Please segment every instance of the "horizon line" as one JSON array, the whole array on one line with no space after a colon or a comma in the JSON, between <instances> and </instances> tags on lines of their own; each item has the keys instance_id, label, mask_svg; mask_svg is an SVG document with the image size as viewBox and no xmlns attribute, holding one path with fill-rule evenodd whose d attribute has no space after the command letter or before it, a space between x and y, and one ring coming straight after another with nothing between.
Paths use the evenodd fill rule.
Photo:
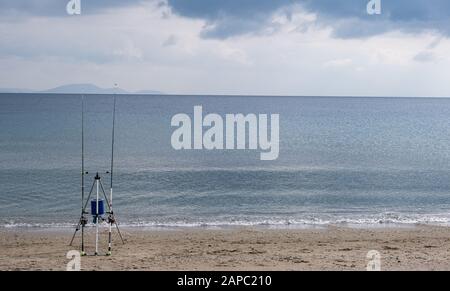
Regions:
<instances>
[{"instance_id":1,"label":"horizon line","mask_svg":"<svg viewBox=\"0 0 450 291\"><path fill-rule=\"evenodd\" d=\"M282 95L284 94L277 95L255 94L206 94L208 93L194 94L191 93L187 94L161 93L150 94L142 93L135 93L131 92L127 93L82 93L84 92L76 93L66 93L44 92L0 92L1 95L17 95L21 94L25 95L90 95L109 96L113 95L132 96L156 96L179 97L250 97L254 97L265 98L269 97L290 98L363 98L386 99L449 99L450 96L387 96L365 95L367 96L359 95Z\"/></svg>"}]
</instances>

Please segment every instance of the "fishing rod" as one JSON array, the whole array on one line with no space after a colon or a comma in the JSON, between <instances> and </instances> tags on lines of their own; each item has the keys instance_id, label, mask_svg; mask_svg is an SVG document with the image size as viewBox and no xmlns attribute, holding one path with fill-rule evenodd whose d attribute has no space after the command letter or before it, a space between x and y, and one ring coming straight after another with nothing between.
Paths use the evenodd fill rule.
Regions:
<instances>
[{"instance_id":1,"label":"fishing rod","mask_svg":"<svg viewBox=\"0 0 450 291\"><path fill-rule=\"evenodd\" d=\"M108 205L109 203L109 208L110 212L108 218L109 227L108 250L108 255L111 255L112 247L112 228L113 224L115 224L119 235L122 241L123 244L125 242L124 241L120 231L114 217L113 206L113 186L114 164L114 157L115 135L115 130L116 108L116 95L114 95L113 108L112 130L111 157L110 180L110 195Z\"/></svg>"},{"instance_id":2,"label":"fishing rod","mask_svg":"<svg viewBox=\"0 0 450 291\"><path fill-rule=\"evenodd\" d=\"M84 95L82 95L82 118L81 133L82 137L81 148L81 156L82 154L81 163L81 193L81 219L83 219L85 214L83 210L84 202L84 192L85 188L84 181L85 170L84 159ZM85 223L81 223L82 227L81 234L82 238L81 249L81 256L85 255L84 244L84 229Z\"/></svg>"},{"instance_id":3,"label":"fishing rod","mask_svg":"<svg viewBox=\"0 0 450 291\"><path fill-rule=\"evenodd\" d=\"M108 254L111 254L112 244L112 226L113 220L112 222L113 208L112 200L113 198L113 184L114 162L114 153L115 131L115 125L116 103L116 97L114 94L113 111L112 132L111 160L110 179L110 201L109 199L110 206L109 225L109 233L108 250Z\"/></svg>"},{"instance_id":4,"label":"fishing rod","mask_svg":"<svg viewBox=\"0 0 450 291\"><path fill-rule=\"evenodd\" d=\"M81 97L81 215L77 226L74 234L71 240L70 245L72 245L76 235L77 231L81 230L81 254L82 256L86 255L85 250L84 237L85 227L87 223L87 220L85 216L86 213L85 208L86 208L84 203L85 197L85 175L88 174L85 170L85 158L84 135L84 122L85 118L84 113L85 101L85 97L83 94ZM91 191L92 193L92 188Z\"/></svg>"},{"instance_id":5,"label":"fishing rod","mask_svg":"<svg viewBox=\"0 0 450 291\"><path fill-rule=\"evenodd\" d=\"M84 215L89 213L86 210L92 194L95 192L95 199L91 201L91 214L94 218L93 222L96 228L95 235L95 255L98 255L99 233L99 228L100 220L105 221L109 224L108 241L108 249L107 256L111 255L112 247L112 229L114 224L122 242L124 245L125 242L121 233L114 214L112 206L113 192L114 155L115 137L116 102L116 95L114 95L113 104L112 130L111 151L111 165L110 172L105 172L110 175L110 191L109 200L101 182L101 178L97 172L95 177L87 199L85 199L85 175L89 173L85 171L84 123L85 118L84 113L84 95L82 95L81 132L81 204L81 215L70 244L71 247L77 233L81 228L81 254L82 256L86 255L85 248L85 229L84 229L88 222L87 218ZM108 219L102 218L105 213L104 205L104 201L99 198L102 193L108 208Z\"/></svg>"}]
</instances>

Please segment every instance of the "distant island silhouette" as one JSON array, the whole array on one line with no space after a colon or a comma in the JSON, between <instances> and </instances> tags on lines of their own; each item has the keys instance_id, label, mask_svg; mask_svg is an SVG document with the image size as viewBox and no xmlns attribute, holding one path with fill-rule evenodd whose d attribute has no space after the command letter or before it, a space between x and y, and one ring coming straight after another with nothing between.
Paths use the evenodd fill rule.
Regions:
<instances>
[{"instance_id":1,"label":"distant island silhouette","mask_svg":"<svg viewBox=\"0 0 450 291\"><path fill-rule=\"evenodd\" d=\"M40 91L38 90L34 90L14 88L0 88L0 93L39 93L62 94L136 94L161 95L165 93L159 91L153 90L128 91L124 89L120 88L102 88L97 86L93 84L68 84L49 89Z\"/></svg>"}]
</instances>

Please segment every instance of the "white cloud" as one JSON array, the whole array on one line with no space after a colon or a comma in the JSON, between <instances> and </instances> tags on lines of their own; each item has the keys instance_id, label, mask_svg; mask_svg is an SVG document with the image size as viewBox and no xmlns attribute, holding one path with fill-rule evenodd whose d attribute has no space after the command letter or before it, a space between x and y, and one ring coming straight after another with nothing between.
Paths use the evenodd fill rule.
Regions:
<instances>
[{"instance_id":1,"label":"white cloud","mask_svg":"<svg viewBox=\"0 0 450 291\"><path fill-rule=\"evenodd\" d=\"M352 64L352 60L348 58L346 59L339 59L331 60L325 63L324 66L329 68L338 67L342 67L349 66Z\"/></svg>"},{"instance_id":2,"label":"white cloud","mask_svg":"<svg viewBox=\"0 0 450 291\"><path fill-rule=\"evenodd\" d=\"M315 24L316 16L297 7L288 17L279 10L273 16L269 30L264 33L242 35L224 39L202 39L201 34L206 24L204 20L184 18L173 14L164 6L146 2L138 5L108 10L98 14L78 17L31 17L15 22L1 20L0 33L0 87L16 87L42 89L68 83L95 83L100 86L111 87L112 82L118 82L121 87L131 90L151 89L180 94L250 94L273 95L357 95L380 96L450 96L450 87L445 77L450 75L450 40L437 34L409 34L395 31L363 39L337 39L332 37L333 28ZM430 51L438 62L417 62L416 57L425 51Z\"/></svg>"},{"instance_id":3,"label":"white cloud","mask_svg":"<svg viewBox=\"0 0 450 291\"><path fill-rule=\"evenodd\" d=\"M434 53L430 51L423 51L414 56L414 60L420 62L431 62L436 60L436 57Z\"/></svg>"}]
</instances>

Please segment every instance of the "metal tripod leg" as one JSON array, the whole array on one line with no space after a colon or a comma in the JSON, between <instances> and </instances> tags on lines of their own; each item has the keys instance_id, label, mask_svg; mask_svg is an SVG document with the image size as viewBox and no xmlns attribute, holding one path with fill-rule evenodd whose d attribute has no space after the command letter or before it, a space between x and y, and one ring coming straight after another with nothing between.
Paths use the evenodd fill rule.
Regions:
<instances>
[{"instance_id":1,"label":"metal tripod leg","mask_svg":"<svg viewBox=\"0 0 450 291\"><path fill-rule=\"evenodd\" d=\"M100 183L101 189L108 206L108 209L114 221L114 225L115 225L120 238L121 238L122 244L125 244L125 242L121 233L119 227L117 223L114 215L110 205L111 205L109 201L103 186L102 182L100 180Z\"/></svg>"},{"instance_id":2,"label":"metal tripod leg","mask_svg":"<svg viewBox=\"0 0 450 291\"><path fill-rule=\"evenodd\" d=\"M116 221L115 223L114 223L118 232L120 239L121 237L122 244L125 244L125 242L121 233L118 225Z\"/></svg>"},{"instance_id":3,"label":"metal tripod leg","mask_svg":"<svg viewBox=\"0 0 450 291\"><path fill-rule=\"evenodd\" d=\"M74 233L73 235L70 243L69 246L72 246L77 232L80 230L80 226L83 227L82 224L82 219L85 213L86 208L88 204L88 202L91 196L95 185L95 180L94 183L93 183L89 194L88 197L87 201L84 205L81 216ZM82 243L84 243L83 241Z\"/></svg>"}]
</instances>

